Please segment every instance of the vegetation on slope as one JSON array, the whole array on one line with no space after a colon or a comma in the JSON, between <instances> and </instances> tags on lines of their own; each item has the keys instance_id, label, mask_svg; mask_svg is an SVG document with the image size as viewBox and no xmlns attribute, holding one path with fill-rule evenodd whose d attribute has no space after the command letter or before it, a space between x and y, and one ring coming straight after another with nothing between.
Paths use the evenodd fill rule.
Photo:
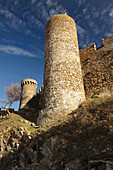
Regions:
<instances>
[{"instance_id":1,"label":"vegetation on slope","mask_svg":"<svg viewBox=\"0 0 113 170\"><path fill-rule=\"evenodd\" d=\"M32 133L36 130L35 129L32 125L31 127L32 124L33 123L25 119L19 115L14 113L11 113L9 117L7 118L6 116L5 118L0 120L0 132L4 131L5 129L13 127L13 126L18 127L19 126L20 127L24 127L26 130L27 131Z\"/></svg>"},{"instance_id":2,"label":"vegetation on slope","mask_svg":"<svg viewBox=\"0 0 113 170\"><path fill-rule=\"evenodd\" d=\"M34 133L34 137L29 141L27 141L23 144L14 152L9 154L1 160L1 167L4 169L11 169L11 167L15 167L18 169L30 169L37 170L41 168L41 170L48 170L46 169L54 170L54 169L58 170L63 169L86 170L89 168L90 160L108 160L113 161L113 119L113 95L106 95L102 96L96 96L99 98L93 98L88 100L80 105L79 108L74 111L68 115L60 118L54 122L48 124L38 128Z\"/></svg>"}]
</instances>

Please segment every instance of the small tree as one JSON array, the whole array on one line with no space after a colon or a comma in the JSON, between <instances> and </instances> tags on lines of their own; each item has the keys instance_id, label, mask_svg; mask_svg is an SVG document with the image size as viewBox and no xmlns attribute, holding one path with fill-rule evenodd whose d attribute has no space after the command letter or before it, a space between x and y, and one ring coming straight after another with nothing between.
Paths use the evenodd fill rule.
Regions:
<instances>
[{"instance_id":1,"label":"small tree","mask_svg":"<svg viewBox=\"0 0 113 170\"><path fill-rule=\"evenodd\" d=\"M0 101L6 105L3 107L2 108L8 112L9 115L9 109L13 103L14 102L20 100L21 92L21 88L19 84L17 83L13 84L15 83L12 83L11 86L7 87L5 87L5 90L4 90L7 96L7 100L2 100ZM9 106L9 107L6 106L10 105Z\"/></svg>"}]
</instances>

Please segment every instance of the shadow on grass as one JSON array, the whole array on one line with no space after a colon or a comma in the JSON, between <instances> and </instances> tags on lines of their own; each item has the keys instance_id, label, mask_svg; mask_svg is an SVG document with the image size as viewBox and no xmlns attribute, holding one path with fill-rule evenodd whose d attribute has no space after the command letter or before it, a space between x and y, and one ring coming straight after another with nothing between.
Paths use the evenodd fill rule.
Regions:
<instances>
[{"instance_id":1,"label":"shadow on grass","mask_svg":"<svg viewBox=\"0 0 113 170\"><path fill-rule=\"evenodd\" d=\"M13 167L17 166L21 168L38 169L52 169L54 166L58 170L65 169L65 165L69 162L73 160L79 159L81 163L82 169L88 170L88 160L113 160L113 122L112 115L105 114L106 110L104 109L102 114L101 108L99 113L99 110L97 115L96 112L90 115L90 119L88 115L82 115L75 116L74 113L70 116L71 120L66 122L61 121L58 126L51 127L48 131L44 132L46 126L41 128L37 130L37 132L32 139L25 138L24 135L21 140L21 144L19 148L12 153L10 153L1 160L0 164L1 170L10 169ZM101 115L104 114L104 119L101 120ZM91 117L93 114L93 118Z\"/></svg>"},{"instance_id":2,"label":"shadow on grass","mask_svg":"<svg viewBox=\"0 0 113 170\"><path fill-rule=\"evenodd\" d=\"M68 115L68 119L65 120L64 117L56 122L53 122L52 126L49 126L49 124L43 126L39 128L32 139L25 136L21 139L21 143L18 149L14 149L13 153L9 153L1 159L0 164L1 170L7 170L12 169L12 167L18 166L18 169L40 170L65 170L66 166L69 162L79 160L81 168L77 170L89 170L89 164L90 160L108 160L113 162L113 105L113 101L111 100L95 104L94 102L87 105L81 106L76 110L72 113Z\"/></svg>"}]
</instances>

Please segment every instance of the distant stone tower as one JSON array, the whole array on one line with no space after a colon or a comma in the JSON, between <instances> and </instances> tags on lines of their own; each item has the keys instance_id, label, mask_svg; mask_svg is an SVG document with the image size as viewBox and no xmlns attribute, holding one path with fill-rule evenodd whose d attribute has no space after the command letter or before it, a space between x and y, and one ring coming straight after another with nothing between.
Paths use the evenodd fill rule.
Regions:
<instances>
[{"instance_id":1,"label":"distant stone tower","mask_svg":"<svg viewBox=\"0 0 113 170\"><path fill-rule=\"evenodd\" d=\"M44 81L44 92L42 102L42 109L39 113L38 119L37 120L37 124L45 124L45 123L55 119L59 116L65 114L66 114L77 108L78 106L85 98L81 68L79 54L78 43L75 23L73 19L67 15L65 14L54 15L47 23L46 28L45 50L45 60Z\"/></svg>"},{"instance_id":2,"label":"distant stone tower","mask_svg":"<svg viewBox=\"0 0 113 170\"><path fill-rule=\"evenodd\" d=\"M36 93L37 83L34 79L30 79L28 78L21 81L21 97L19 110L24 109L22 108L27 109L28 109L27 103Z\"/></svg>"}]
</instances>

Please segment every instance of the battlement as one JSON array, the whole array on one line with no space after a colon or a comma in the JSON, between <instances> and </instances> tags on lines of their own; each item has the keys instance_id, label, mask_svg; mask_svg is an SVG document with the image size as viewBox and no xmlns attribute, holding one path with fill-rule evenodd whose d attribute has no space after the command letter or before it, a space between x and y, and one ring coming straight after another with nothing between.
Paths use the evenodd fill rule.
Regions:
<instances>
[{"instance_id":1,"label":"battlement","mask_svg":"<svg viewBox=\"0 0 113 170\"><path fill-rule=\"evenodd\" d=\"M92 51L96 51L96 49L97 51L96 46L94 42L93 44L79 51L88 51L86 52Z\"/></svg>"},{"instance_id":2,"label":"battlement","mask_svg":"<svg viewBox=\"0 0 113 170\"><path fill-rule=\"evenodd\" d=\"M99 92L97 93L108 91L112 91L113 89L113 84L112 80L113 74L112 70L113 68L113 36L107 38L102 40L103 44L98 48L97 49L95 44L94 44L81 50L80 51L80 56L82 69L85 91L87 97L91 96L93 93L94 92Z\"/></svg>"},{"instance_id":3,"label":"battlement","mask_svg":"<svg viewBox=\"0 0 113 170\"><path fill-rule=\"evenodd\" d=\"M27 79L22 80L21 83L22 87L24 84L37 85L37 82L33 79L25 78Z\"/></svg>"},{"instance_id":4,"label":"battlement","mask_svg":"<svg viewBox=\"0 0 113 170\"><path fill-rule=\"evenodd\" d=\"M44 86L43 86L37 91L36 95L37 95L41 93L42 93L42 92L44 88Z\"/></svg>"},{"instance_id":5,"label":"battlement","mask_svg":"<svg viewBox=\"0 0 113 170\"><path fill-rule=\"evenodd\" d=\"M108 45L113 44L113 36L111 36L105 39L102 39L103 45L104 46Z\"/></svg>"},{"instance_id":6,"label":"battlement","mask_svg":"<svg viewBox=\"0 0 113 170\"><path fill-rule=\"evenodd\" d=\"M103 50L103 53L106 51L112 50L113 48L113 36L111 36L105 39L102 39L102 45L100 47L96 48L96 45L94 43L91 45L85 48L80 50L80 57L81 61L85 60L89 58L90 58L90 59L94 57L94 55L98 55L99 53L102 53ZM100 54L101 55L103 54Z\"/></svg>"},{"instance_id":7,"label":"battlement","mask_svg":"<svg viewBox=\"0 0 113 170\"><path fill-rule=\"evenodd\" d=\"M110 36L110 37L103 39L102 40L102 45L99 47L97 49L95 43L94 43L91 45L87 47L80 50L80 53L84 53L85 54L91 52L98 52L101 48L103 51L105 47L106 49L106 45L108 47L109 46L112 50L113 46L113 36Z\"/></svg>"},{"instance_id":8,"label":"battlement","mask_svg":"<svg viewBox=\"0 0 113 170\"><path fill-rule=\"evenodd\" d=\"M95 44L93 42L93 44L81 50L80 51L80 57L81 61L86 59L90 56L88 55L92 56L91 55L96 53L97 49Z\"/></svg>"}]
</instances>

